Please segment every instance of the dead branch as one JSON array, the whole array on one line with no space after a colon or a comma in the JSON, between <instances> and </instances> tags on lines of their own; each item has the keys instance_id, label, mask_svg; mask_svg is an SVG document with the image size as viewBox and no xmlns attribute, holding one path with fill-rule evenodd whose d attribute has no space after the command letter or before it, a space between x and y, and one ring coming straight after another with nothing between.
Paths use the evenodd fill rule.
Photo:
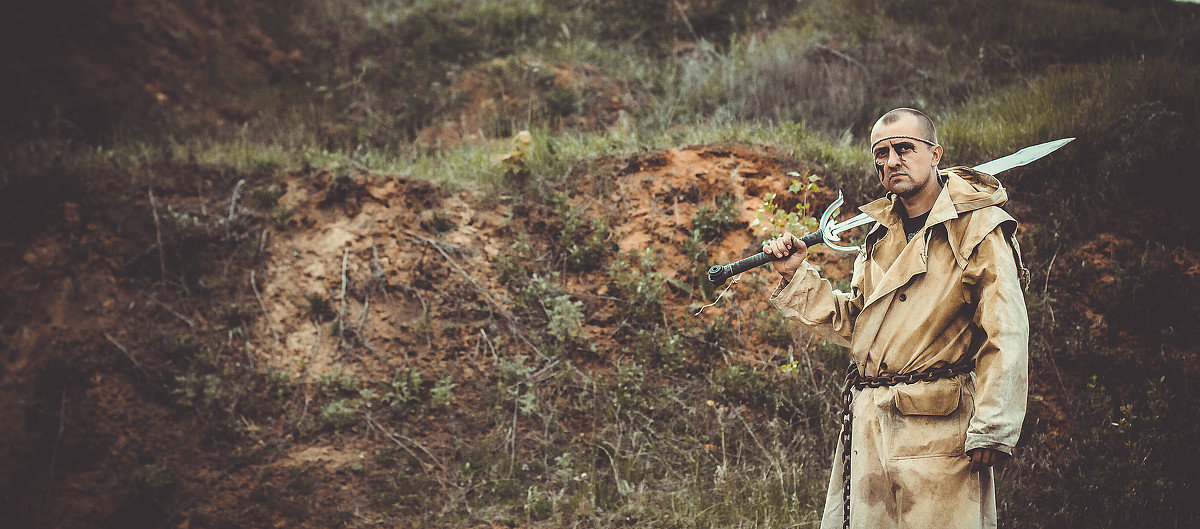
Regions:
<instances>
[{"instance_id":1,"label":"dead branch","mask_svg":"<svg viewBox=\"0 0 1200 529\"><path fill-rule=\"evenodd\" d=\"M237 204L240 199L241 193L246 183L246 179L240 179L235 185L230 201L228 218L227 216L228 229L230 229L236 217L236 210Z\"/></svg>"},{"instance_id":2,"label":"dead branch","mask_svg":"<svg viewBox=\"0 0 1200 529\"><path fill-rule=\"evenodd\" d=\"M1048 265L1045 279L1044 283L1043 294L1046 294L1048 290L1048 284L1051 274L1053 265L1061 247L1060 245L1055 251Z\"/></svg>"},{"instance_id":3,"label":"dead branch","mask_svg":"<svg viewBox=\"0 0 1200 529\"><path fill-rule=\"evenodd\" d=\"M372 245L372 252L371 263L372 275L377 285L384 294L388 294L388 286L386 280L385 273L380 263L376 246Z\"/></svg>"},{"instance_id":4,"label":"dead branch","mask_svg":"<svg viewBox=\"0 0 1200 529\"><path fill-rule=\"evenodd\" d=\"M434 248L457 270L468 280L475 289L491 306L493 311L501 315L507 322L511 332L519 338L542 359L549 361L551 359L534 346L521 330L515 317L496 302L487 291L476 282L465 269L461 267L437 241L421 236L409 230L403 230L407 235Z\"/></svg>"},{"instance_id":5,"label":"dead branch","mask_svg":"<svg viewBox=\"0 0 1200 529\"><path fill-rule=\"evenodd\" d=\"M256 255L260 256L264 250L268 239L269 233L268 229L264 228L261 234L259 239L259 243Z\"/></svg>"},{"instance_id":6,"label":"dead branch","mask_svg":"<svg viewBox=\"0 0 1200 529\"><path fill-rule=\"evenodd\" d=\"M194 334L197 330L195 321L185 316L156 298L152 296L150 300L179 319L189 326Z\"/></svg>"},{"instance_id":7,"label":"dead branch","mask_svg":"<svg viewBox=\"0 0 1200 529\"><path fill-rule=\"evenodd\" d=\"M345 317L346 305L347 271L348 257L348 247L344 252L342 263L341 272L340 306L338 320L338 327L339 333L338 344L335 349L340 350L344 340Z\"/></svg>"},{"instance_id":8,"label":"dead branch","mask_svg":"<svg viewBox=\"0 0 1200 529\"><path fill-rule=\"evenodd\" d=\"M269 329L270 329L277 345L282 342L275 326L274 322L256 285L255 276L255 271L251 269L249 280L250 284L262 311L267 320Z\"/></svg>"},{"instance_id":9,"label":"dead branch","mask_svg":"<svg viewBox=\"0 0 1200 529\"><path fill-rule=\"evenodd\" d=\"M51 495L54 479L57 455L60 447L65 430L65 411L67 391L67 386L64 384L61 394L60 402L59 425L50 460L47 482L42 501L38 508L37 517L40 519L41 514Z\"/></svg>"},{"instance_id":10,"label":"dead branch","mask_svg":"<svg viewBox=\"0 0 1200 529\"><path fill-rule=\"evenodd\" d=\"M403 435L388 430L373 419L372 415L368 414L366 417L369 425L374 427L397 445L416 459L428 471L432 470L435 465L445 473L447 470L443 463L423 445L415 440ZM407 445L401 441L401 439L418 448L434 463L428 463Z\"/></svg>"},{"instance_id":11,"label":"dead branch","mask_svg":"<svg viewBox=\"0 0 1200 529\"><path fill-rule=\"evenodd\" d=\"M148 189L148 196L151 207L156 230L158 253L159 251L160 268L162 281L166 281L165 276L166 271L165 262L165 258L160 218L157 209L157 202L153 194L152 189Z\"/></svg>"},{"instance_id":12,"label":"dead branch","mask_svg":"<svg viewBox=\"0 0 1200 529\"><path fill-rule=\"evenodd\" d=\"M149 372L144 367L130 352L126 347L121 344L109 333L105 332L104 334L105 338L121 352L149 379L151 379Z\"/></svg>"}]
</instances>

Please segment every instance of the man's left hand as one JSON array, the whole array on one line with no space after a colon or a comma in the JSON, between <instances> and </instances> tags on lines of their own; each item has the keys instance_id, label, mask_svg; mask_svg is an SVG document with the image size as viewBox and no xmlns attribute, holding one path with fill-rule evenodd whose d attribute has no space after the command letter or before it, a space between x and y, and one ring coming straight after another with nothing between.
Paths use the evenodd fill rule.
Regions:
<instances>
[{"instance_id":1,"label":"man's left hand","mask_svg":"<svg viewBox=\"0 0 1200 529\"><path fill-rule=\"evenodd\" d=\"M1008 454L992 448L977 448L969 451L967 454L970 458L969 469L972 471L979 471L1000 463L1009 457Z\"/></svg>"}]
</instances>

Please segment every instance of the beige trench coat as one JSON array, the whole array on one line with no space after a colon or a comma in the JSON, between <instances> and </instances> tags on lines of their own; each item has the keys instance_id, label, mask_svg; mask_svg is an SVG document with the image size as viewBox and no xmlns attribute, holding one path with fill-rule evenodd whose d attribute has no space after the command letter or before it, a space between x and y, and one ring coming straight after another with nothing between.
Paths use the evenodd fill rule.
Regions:
<instances>
[{"instance_id":1,"label":"beige trench coat","mask_svg":"<svg viewBox=\"0 0 1200 529\"><path fill-rule=\"evenodd\" d=\"M991 470L969 472L967 450L988 446L1010 454L1018 439L1026 407L1028 380L1028 321L1021 282L1027 278L1015 237L1016 221L1000 208L1008 196L995 177L962 167L940 172L947 180L922 230L907 242L893 196L864 205L861 210L877 220L856 260L849 292L837 291L807 262L771 296L771 303L788 318L838 344L848 346L861 373L868 376L924 370L939 361L954 362L966 357L976 358L975 372L955 378L856 391L853 400L851 526L871 528L971 528L996 526L995 489ZM842 527L842 446L834 457L822 528Z\"/></svg>"}]
</instances>

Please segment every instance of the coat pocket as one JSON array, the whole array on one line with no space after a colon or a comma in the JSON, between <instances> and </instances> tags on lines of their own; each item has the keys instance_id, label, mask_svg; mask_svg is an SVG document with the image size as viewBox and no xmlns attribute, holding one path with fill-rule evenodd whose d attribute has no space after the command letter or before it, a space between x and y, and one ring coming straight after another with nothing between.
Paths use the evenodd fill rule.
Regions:
<instances>
[{"instance_id":1,"label":"coat pocket","mask_svg":"<svg viewBox=\"0 0 1200 529\"><path fill-rule=\"evenodd\" d=\"M943 456L957 456L963 454L967 428L973 411L970 398L964 398L964 389L960 378L954 378L895 386L890 409L883 421L892 459Z\"/></svg>"},{"instance_id":2,"label":"coat pocket","mask_svg":"<svg viewBox=\"0 0 1200 529\"><path fill-rule=\"evenodd\" d=\"M903 415L947 416L954 412L960 405L962 390L961 385L957 379L944 379L936 381L907 384L896 386L894 402L898 411Z\"/></svg>"}]
</instances>

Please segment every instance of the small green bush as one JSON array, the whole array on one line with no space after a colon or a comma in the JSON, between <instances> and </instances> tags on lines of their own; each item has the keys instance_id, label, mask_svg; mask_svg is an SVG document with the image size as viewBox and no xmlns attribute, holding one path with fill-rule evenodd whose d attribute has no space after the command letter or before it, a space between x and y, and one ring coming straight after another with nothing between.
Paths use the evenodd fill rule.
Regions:
<instances>
[{"instance_id":1,"label":"small green bush","mask_svg":"<svg viewBox=\"0 0 1200 529\"><path fill-rule=\"evenodd\" d=\"M319 418L322 424L335 430L340 430L352 424L357 420L358 410L361 404L360 402L354 399L335 399L322 408L319 414Z\"/></svg>"},{"instance_id":2,"label":"small green bush","mask_svg":"<svg viewBox=\"0 0 1200 529\"><path fill-rule=\"evenodd\" d=\"M582 310L582 302L572 301L568 295L561 295L549 299L546 305L546 312L549 319L548 330L561 344L574 348L585 347L590 337L582 325L584 321Z\"/></svg>"},{"instance_id":3,"label":"small green bush","mask_svg":"<svg viewBox=\"0 0 1200 529\"><path fill-rule=\"evenodd\" d=\"M347 394L353 394L357 393L360 386L359 382L348 375L343 374L340 369L335 368L334 370L325 373L319 378L318 386L322 394L328 397L332 398Z\"/></svg>"},{"instance_id":4,"label":"small green bush","mask_svg":"<svg viewBox=\"0 0 1200 529\"><path fill-rule=\"evenodd\" d=\"M705 239L711 240L721 236L732 230L744 226L739 217L739 201L734 197L721 197L716 200L716 206L701 206L692 219L694 229L699 231L701 236Z\"/></svg>"},{"instance_id":5,"label":"small green bush","mask_svg":"<svg viewBox=\"0 0 1200 529\"><path fill-rule=\"evenodd\" d=\"M392 379L387 383L381 398L382 402L394 409L398 409L410 403L419 402L423 377L419 370L411 367L397 370Z\"/></svg>"},{"instance_id":6,"label":"small green bush","mask_svg":"<svg viewBox=\"0 0 1200 529\"><path fill-rule=\"evenodd\" d=\"M447 408L454 401L453 388L457 386L450 375L445 375L435 384L430 391L429 407L434 409Z\"/></svg>"},{"instance_id":7,"label":"small green bush","mask_svg":"<svg viewBox=\"0 0 1200 529\"><path fill-rule=\"evenodd\" d=\"M564 257L568 270L577 271L591 270L600 267L616 249L616 244L608 240L609 232L606 220L600 217L586 219L580 211L570 206L569 200L565 194L559 193L552 199L556 205L556 215L559 232L559 240L564 252Z\"/></svg>"},{"instance_id":8,"label":"small green bush","mask_svg":"<svg viewBox=\"0 0 1200 529\"><path fill-rule=\"evenodd\" d=\"M642 363L653 366L671 372L680 371L688 365L688 353L683 344L683 338L677 334L656 330L652 331L639 330L635 337L632 351L635 359Z\"/></svg>"},{"instance_id":9,"label":"small green bush","mask_svg":"<svg viewBox=\"0 0 1200 529\"><path fill-rule=\"evenodd\" d=\"M636 326L646 327L656 325L661 318L663 298L666 293L665 279L655 268L661 258L656 250L648 248L644 251L622 256L619 260L609 265L608 271L616 290L622 298L628 310L627 314L630 322Z\"/></svg>"},{"instance_id":10,"label":"small green bush","mask_svg":"<svg viewBox=\"0 0 1200 529\"><path fill-rule=\"evenodd\" d=\"M773 310L765 309L756 313L754 319L756 328L759 338L768 344L783 348L791 344L793 337L793 326L785 317Z\"/></svg>"},{"instance_id":11,"label":"small green bush","mask_svg":"<svg viewBox=\"0 0 1200 529\"><path fill-rule=\"evenodd\" d=\"M529 271L525 263L529 262L532 257L532 250L528 242L528 234L520 233L516 241L509 246L509 250L501 254L496 261L497 278L503 284L522 287L529 278Z\"/></svg>"}]
</instances>

